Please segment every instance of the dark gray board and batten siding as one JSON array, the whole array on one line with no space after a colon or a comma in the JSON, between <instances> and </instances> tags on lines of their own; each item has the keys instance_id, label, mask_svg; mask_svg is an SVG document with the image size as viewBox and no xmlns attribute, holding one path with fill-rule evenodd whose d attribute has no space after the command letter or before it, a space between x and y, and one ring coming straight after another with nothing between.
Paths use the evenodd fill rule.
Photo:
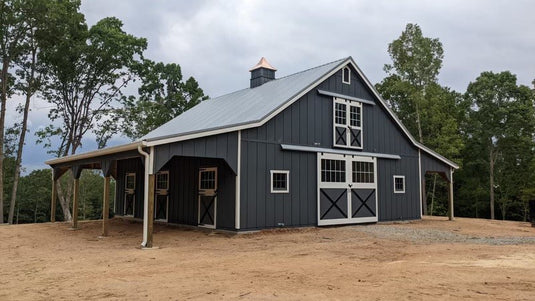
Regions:
<instances>
[{"instance_id":1,"label":"dark gray board and batten siding","mask_svg":"<svg viewBox=\"0 0 535 301\"><path fill-rule=\"evenodd\" d=\"M317 225L317 154L313 153L280 150L280 144L288 144L329 148L333 148L333 97L318 94L317 89L374 101L377 105L363 104L363 151L368 152L401 155L401 160L378 159L378 178L379 220L415 219L420 217L418 163L418 151L376 100L372 93L358 76L355 70L351 71L351 85L342 84L342 72L338 71L262 126L242 131L241 163L241 208L240 217L241 229L255 229L282 226L296 226ZM270 194L270 171L272 170L290 170L290 192L286 194ZM406 192L402 194L393 194L393 175L406 175Z\"/></svg>"},{"instance_id":2,"label":"dark gray board and batten siding","mask_svg":"<svg viewBox=\"0 0 535 301\"><path fill-rule=\"evenodd\" d=\"M218 167L217 228L226 229L235 229L235 196L237 160L237 153L238 137L237 132L233 132L163 145L155 146L155 171L169 171L169 189L168 222L180 224L197 225L198 221L198 173L200 168L211 167ZM118 160L117 194L116 211L118 215L123 215L124 189L125 174L131 172L136 173L136 200L134 217L143 218L143 185L144 169L141 159Z\"/></svg>"}]
</instances>

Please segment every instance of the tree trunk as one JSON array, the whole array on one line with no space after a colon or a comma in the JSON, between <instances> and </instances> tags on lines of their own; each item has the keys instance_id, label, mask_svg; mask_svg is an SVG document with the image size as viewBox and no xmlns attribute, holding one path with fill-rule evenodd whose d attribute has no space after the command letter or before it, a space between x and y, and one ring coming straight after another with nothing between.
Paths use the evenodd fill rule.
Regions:
<instances>
[{"instance_id":1,"label":"tree trunk","mask_svg":"<svg viewBox=\"0 0 535 301\"><path fill-rule=\"evenodd\" d=\"M1 78L2 82L1 86L1 90L0 121L0 224L4 222L4 214L3 210L4 204L4 183L3 178L4 144L4 132L5 116L7 97L7 79L9 64L9 60L5 59L2 65Z\"/></svg>"},{"instance_id":2,"label":"tree trunk","mask_svg":"<svg viewBox=\"0 0 535 301\"><path fill-rule=\"evenodd\" d=\"M417 120L416 120L418 131L419 138L419 142L423 144L423 134L421 124L420 112L418 104L416 106L416 114Z\"/></svg>"},{"instance_id":3,"label":"tree trunk","mask_svg":"<svg viewBox=\"0 0 535 301\"><path fill-rule=\"evenodd\" d=\"M9 225L13 223L13 219L15 206L19 180L20 176L21 163L23 150L27 128L28 117L29 111L30 101L33 94L34 88L35 65L36 57L36 53L35 48L32 52L32 63L31 67L30 76L27 81L26 99L25 102L23 116L21 131L18 145L16 158L15 169L10 206L8 221Z\"/></svg>"},{"instance_id":4,"label":"tree trunk","mask_svg":"<svg viewBox=\"0 0 535 301\"><path fill-rule=\"evenodd\" d=\"M495 205L494 184L494 163L495 165L494 154L492 148L491 148L489 156L489 166L490 188L489 186L490 192L490 209L491 219L495 219Z\"/></svg>"},{"instance_id":5,"label":"tree trunk","mask_svg":"<svg viewBox=\"0 0 535 301\"><path fill-rule=\"evenodd\" d=\"M67 192L65 194L62 188L61 190L61 181L57 180L57 188L58 198L64 217L64 221L71 221L72 217L69 206L72 194L69 188L68 189L67 187ZM68 182L72 182L72 177L69 176ZM68 187L72 187L73 186L68 184Z\"/></svg>"}]
</instances>

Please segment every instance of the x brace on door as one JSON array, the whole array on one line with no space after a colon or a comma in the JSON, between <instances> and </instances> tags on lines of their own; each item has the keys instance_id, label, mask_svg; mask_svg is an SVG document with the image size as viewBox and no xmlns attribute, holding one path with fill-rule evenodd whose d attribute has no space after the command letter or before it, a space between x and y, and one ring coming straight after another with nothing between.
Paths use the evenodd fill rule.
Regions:
<instances>
[{"instance_id":1,"label":"x brace on door","mask_svg":"<svg viewBox=\"0 0 535 301\"><path fill-rule=\"evenodd\" d=\"M375 190L372 190L364 200L359 196L356 190L352 190L353 195L361 202L360 206L356 209L352 215L352 217L355 217L362 207L364 207L370 212L372 216L375 216L375 212L368 206L366 202L370 199L371 196L375 194ZM375 200L376 199L372 200L375 201Z\"/></svg>"},{"instance_id":2,"label":"x brace on door","mask_svg":"<svg viewBox=\"0 0 535 301\"><path fill-rule=\"evenodd\" d=\"M213 196L212 195L207 205L206 206L206 202L200 202L202 203L204 212L200 219L201 222L205 220L204 219L207 215L208 217L211 225L212 224L214 223L214 220L210 212L211 207L213 206L215 201L216 195Z\"/></svg>"},{"instance_id":3,"label":"x brace on door","mask_svg":"<svg viewBox=\"0 0 535 301\"><path fill-rule=\"evenodd\" d=\"M333 201L331 197L322 189L321 188L321 192L327 199L331 204L330 206L324 213L321 217L322 220L330 211L333 207L337 209L344 217L345 218L347 218L347 214L337 205L337 203L346 193L346 191L342 191L342 193Z\"/></svg>"}]
</instances>

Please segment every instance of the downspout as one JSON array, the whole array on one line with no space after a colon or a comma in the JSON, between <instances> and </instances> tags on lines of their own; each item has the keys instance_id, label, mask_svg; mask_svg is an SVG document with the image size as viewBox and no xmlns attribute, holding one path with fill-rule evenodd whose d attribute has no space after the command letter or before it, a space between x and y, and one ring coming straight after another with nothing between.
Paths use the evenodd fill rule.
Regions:
<instances>
[{"instance_id":1,"label":"downspout","mask_svg":"<svg viewBox=\"0 0 535 301\"><path fill-rule=\"evenodd\" d=\"M143 240L140 246L144 247L147 245L148 233L148 199L149 187L148 187L151 158L151 154L144 152L142 148L145 142L141 142L138 146L137 149L140 154L144 156L145 160L144 161L144 208L143 213L144 211L143 224Z\"/></svg>"}]
</instances>

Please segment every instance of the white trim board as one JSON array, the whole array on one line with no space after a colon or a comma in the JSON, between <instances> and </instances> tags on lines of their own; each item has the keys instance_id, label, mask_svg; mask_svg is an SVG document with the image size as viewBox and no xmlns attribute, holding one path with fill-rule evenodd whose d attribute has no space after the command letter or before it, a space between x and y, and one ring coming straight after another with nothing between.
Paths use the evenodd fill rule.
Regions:
<instances>
[{"instance_id":1,"label":"white trim board","mask_svg":"<svg viewBox=\"0 0 535 301\"><path fill-rule=\"evenodd\" d=\"M338 149L334 149L315 147L302 146L298 145L281 144L281 148L284 150L293 151L299 151L310 152L323 153L338 154L356 156L370 157L374 157L386 159L391 159L398 160L402 158L398 155L374 153L355 151Z\"/></svg>"},{"instance_id":2,"label":"white trim board","mask_svg":"<svg viewBox=\"0 0 535 301\"><path fill-rule=\"evenodd\" d=\"M363 79L366 85L372 92L379 102L402 131L417 148L422 150L451 167L457 169L460 167L455 163L416 141L415 139L397 117L382 98L378 92L354 61L352 57L348 57L331 70L292 97L283 104L262 118L258 120L248 123L231 125L227 127L208 129L202 131L186 134L179 136L168 136L145 141L137 141L133 143L106 149L99 150L78 155L69 156L52 160L45 162L47 165L68 162L85 158L90 158L110 153L119 152L119 149L135 149L138 145L149 146L153 146L188 140L203 137L258 127L263 125L317 86L322 82L345 67L349 64L356 70L358 75Z\"/></svg>"}]
</instances>

